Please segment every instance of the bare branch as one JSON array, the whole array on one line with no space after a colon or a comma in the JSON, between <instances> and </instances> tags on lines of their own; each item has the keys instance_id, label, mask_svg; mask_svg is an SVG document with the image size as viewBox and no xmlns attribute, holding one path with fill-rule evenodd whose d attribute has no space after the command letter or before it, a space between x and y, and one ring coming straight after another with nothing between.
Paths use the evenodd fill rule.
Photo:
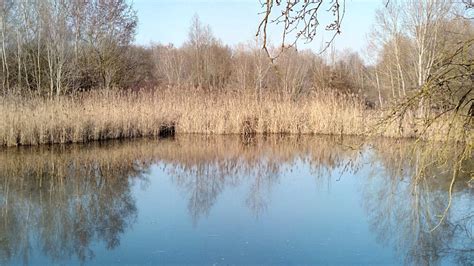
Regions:
<instances>
[{"instance_id":1,"label":"bare branch","mask_svg":"<svg viewBox=\"0 0 474 266\"><path fill-rule=\"evenodd\" d=\"M325 11L330 13L334 20L327 23L324 28L326 31L334 33L321 52L325 51L335 39L336 35L341 34L341 24L343 20L345 12L345 0L288 0L284 1L278 0L266 0L261 6L266 10L260 14L264 15L258 27L256 37L262 37L263 41L262 48L270 55L267 48L268 42L268 24L272 23L276 25L282 25L282 41L280 46L282 50L286 48L295 46L300 39L308 43L314 40L319 33L318 29L320 25L319 13L324 3L328 3L328 7ZM293 40L287 43L289 33L294 35ZM271 15L277 13L276 17Z\"/></svg>"}]
</instances>

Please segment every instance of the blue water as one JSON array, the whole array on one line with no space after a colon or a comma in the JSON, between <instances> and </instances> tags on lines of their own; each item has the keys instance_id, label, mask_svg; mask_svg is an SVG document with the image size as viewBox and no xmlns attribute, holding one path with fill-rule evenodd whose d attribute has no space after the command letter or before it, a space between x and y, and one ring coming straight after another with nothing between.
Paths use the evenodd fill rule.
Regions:
<instances>
[{"instance_id":1,"label":"blue water","mask_svg":"<svg viewBox=\"0 0 474 266\"><path fill-rule=\"evenodd\" d=\"M472 235L473 191L464 184L457 188L446 224L432 233L428 233L438 218L429 219L423 216L427 211L442 213L447 203L447 192L444 186L421 185L417 190L408 173L391 178L376 155L375 148L365 145L347 157L342 153L330 154L337 163L332 165L316 162L310 151L291 148L293 156L283 159L274 159L282 154L266 148L264 140L257 146L243 148L242 152L248 153L255 149L251 162L237 150L234 155L226 155L224 147L210 148L204 152L215 151L215 155L183 151L187 156L187 160L160 158L159 140L145 146L156 145L158 152L141 169L140 173L124 177L126 190L117 189L116 193L126 193L127 198L115 195L113 189L102 195L98 192L89 192L78 197L70 196L83 187L100 184L89 181L74 180L71 188L45 189L46 195L23 197L23 208L37 209L18 213L19 221L29 220L22 231L16 233L17 237L28 238L28 251L12 244L7 250L11 251L2 261L9 264L47 265L51 264L122 265L190 264L211 265L273 265L277 264L312 265L340 265L465 264L472 264ZM78 201L86 207L88 203L100 205L102 196L112 198L120 204L105 205L95 212L84 208L86 222L78 218ZM55 233L43 231L49 217L65 217L55 228ZM52 208L45 201L51 200L51 206L65 204L52 201L53 194L71 190L62 197L69 207ZM16 200L11 190L6 194L7 183L2 184L3 199ZM204 147L216 143L198 139L183 144L201 141ZM0 245L7 246L10 241L8 236L3 236ZM182 147L179 139L165 145ZM455 229L466 223L467 232ZM99 147L95 152L107 151L108 147ZM103 178L95 172L93 181ZM78 153L91 148L78 147ZM1 216L14 215L11 210ZM88 233L77 233L83 227ZM338 144L329 139L329 146ZM115 144L113 149L120 149L120 144ZM4 230L12 230L4 223Z\"/></svg>"}]
</instances>

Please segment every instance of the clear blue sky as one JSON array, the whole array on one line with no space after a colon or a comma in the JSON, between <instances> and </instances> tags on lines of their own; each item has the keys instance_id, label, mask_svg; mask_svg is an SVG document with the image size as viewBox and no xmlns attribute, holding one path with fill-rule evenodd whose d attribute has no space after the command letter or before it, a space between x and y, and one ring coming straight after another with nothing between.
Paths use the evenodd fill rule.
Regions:
<instances>
[{"instance_id":1,"label":"clear blue sky","mask_svg":"<svg viewBox=\"0 0 474 266\"><path fill-rule=\"evenodd\" d=\"M152 42L165 44L172 43L179 47L186 40L191 20L196 13L203 23L210 25L215 36L227 45L234 45L251 41L255 35L259 20L259 14L262 10L258 0L133 0L133 6L138 11L139 25L136 40L137 44L147 45ZM347 48L357 51L362 51L366 45L366 37L374 20L374 14L376 9L383 6L384 0L346 0L346 13L342 27L342 34L336 38L336 48L341 50ZM308 45L299 44L299 48L310 48L316 51L321 47L321 38ZM272 32L271 39L275 44L280 36L276 32ZM329 38L326 33L325 39Z\"/></svg>"}]
</instances>

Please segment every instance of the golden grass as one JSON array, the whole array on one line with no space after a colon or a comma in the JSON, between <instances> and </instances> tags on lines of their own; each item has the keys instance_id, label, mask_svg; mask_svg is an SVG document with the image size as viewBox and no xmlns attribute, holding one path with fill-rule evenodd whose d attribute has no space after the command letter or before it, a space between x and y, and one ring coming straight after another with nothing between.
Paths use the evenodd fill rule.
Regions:
<instances>
[{"instance_id":1,"label":"golden grass","mask_svg":"<svg viewBox=\"0 0 474 266\"><path fill-rule=\"evenodd\" d=\"M266 97L258 101L252 95L242 94L206 94L188 91L178 92L171 90L148 92L122 92L106 91L80 94L75 96L65 96L53 99L12 97L0 97L0 146L33 145L52 143L75 143L109 139L130 138L159 135L161 125L176 124L176 133L227 134L318 134L341 135L378 135L392 137L414 137L419 130L415 120L409 117L402 122L402 132L398 124L389 125L374 131L374 127L384 115L378 110L366 110L360 101L349 96L342 96L327 92L322 92L315 95L297 100L288 99L284 100L273 97ZM436 136L441 139L447 126L439 123L424 135L430 138Z\"/></svg>"}]
</instances>

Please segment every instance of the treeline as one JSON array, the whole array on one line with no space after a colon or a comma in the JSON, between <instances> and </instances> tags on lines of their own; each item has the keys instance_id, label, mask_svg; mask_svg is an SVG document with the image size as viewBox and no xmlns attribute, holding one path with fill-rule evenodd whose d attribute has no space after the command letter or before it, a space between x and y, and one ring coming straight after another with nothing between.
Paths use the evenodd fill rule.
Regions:
<instances>
[{"instance_id":1,"label":"treeline","mask_svg":"<svg viewBox=\"0 0 474 266\"><path fill-rule=\"evenodd\" d=\"M322 89L332 89L344 92L361 92L363 84L367 83L366 67L358 54L349 52L339 56L337 62L331 63L330 58L319 56L310 51L299 51L294 48L287 48L273 61L262 49L258 39L232 48L223 44L213 35L209 26L204 26L196 16L191 25L188 39L180 48L172 45L155 45L151 47L154 66L154 76L158 84L169 87L184 88L193 88L213 92L243 92L250 93L258 99L263 95L276 95L280 97L296 99L300 97Z\"/></svg>"},{"instance_id":2,"label":"treeline","mask_svg":"<svg viewBox=\"0 0 474 266\"><path fill-rule=\"evenodd\" d=\"M472 77L474 62L474 26L472 18L473 4L449 0L423 1L406 0L408 1L390 1L386 7L377 11L374 28L370 35L368 51L372 51L373 65L373 74L376 82L372 85L381 95L380 103L394 99L399 100L417 94L425 94L418 98L421 102L429 100L428 106L432 108L438 108L459 104L459 99L468 96L473 85Z\"/></svg>"},{"instance_id":3,"label":"treeline","mask_svg":"<svg viewBox=\"0 0 474 266\"><path fill-rule=\"evenodd\" d=\"M124 0L94 0L88 1L40 0L18 1L7 0L2 2L0 17L2 70L1 74L2 90L5 95L12 92L50 96L97 89L126 89L157 88L190 89L206 92L246 92L258 99L264 95L273 95L287 99L298 99L322 90L334 90L342 93L354 95L365 101L368 107L383 106L417 92L437 70L446 69L446 64L450 64L449 70L460 75L447 92L450 96L461 97L466 91L453 88L472 87L472 79L466 78L466 71L472 71L474 28L472 21L465 15L470 11L463 5L450 0L424 1L391 1L377 12L376 21L370 37L368 58L369 62L365 62L358 53L349 51L339 52L332 50L320 55L308 50L300 51L294 47L271 49L271 53L278 56L272 60L262 49L258 39L233 47L226 46L214 36L210 28L202 23L197 16L193 18L187 41L181 46L155 44L147 46L137 46L132 43L137 28L137 16L131 5Z\"/></svg>"},{"instance_id":4,"label":"treeline","mask_svg":"<svg viewBox=\"0 0 474 266\"><path fill-rule=\"evenodd\" d=\"M213 35L209 27L201 23L198 17L194 17L189 32L188 40L180 47L169 45L154 44L149 46L137 46L132 43L136 31L137 21L136 13L125 0L102 1L98 0L90 1L40 0L18 1L2 1L0 17L2 73L1 78L3 94L15 93L48 96L55 96L81 91L116 88L121 89L160 88L173 87L187 89L196 89L211 92L234 91L251 91L258 97L265 93L277 93L282 96L299 96L310 92L315 87L321 88L326 87L342 89L355 87L353 80L362 80L363 61L354 53L340 60L338 67L332 67L322 58L309 51L300 52L295 49L287 49L273 64L267 54L262 51L258 41L232 48L225 45ZM351 74L343 73L350 69Z\"/></svg>"},{"instance_id":5,"label":"treeline","mask_svg":"<svg viewBox=\"0 0 474 266\"><path fill-rule=\"evenodd\" d=\"M1 0L0 15L1 56L2 66L1 79L3 92L25 92L49 96L65 94L78 90L86 90L94 88L109 88L113 86L129 86L129 81L124 77L135 67L131 61L131 44L135 35L137 23L136 13L125 0L97 0L85 1L75 0L71 1L65 0Z\"/></svg>"}]
</instances>

